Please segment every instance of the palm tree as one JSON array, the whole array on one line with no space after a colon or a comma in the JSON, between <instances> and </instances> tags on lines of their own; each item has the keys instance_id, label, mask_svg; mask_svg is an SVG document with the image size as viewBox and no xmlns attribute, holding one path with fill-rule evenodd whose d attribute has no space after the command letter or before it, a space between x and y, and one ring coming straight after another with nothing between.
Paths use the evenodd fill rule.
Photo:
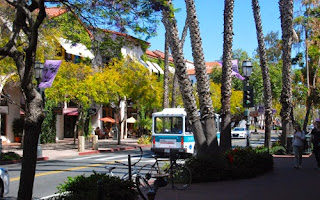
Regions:
<instances>
[{"instance_id":1,"label":"palm tree","mask_svg":"<svg viewBox=\"0 0 320 200\"><path fill-rule=\"evenodd\" d=\"M260 12L259 0L252 0L252 5L254 16L256 27L257 35L259 50L260 64L262 73L264 90L264 94L265 114L265 141L264 143L265 147L269 147L270 145L271 126L272 122L272 101L271 84L269 72L269 69L267 65L267 57L264 39Z\"/></svg>"},{"instance_id":2,"label":"palm tree","mask_svg":"<svg viewBox=\"0 0 320 200\"><path fill-rule=\"evenodd\" d=\"M231 148L231 117L230 102L231 98L232 80L231 76L232 70L232 53L233 31L233 16L234 0L225 0L224 15L224 33L223 56L222 76L221 85L221 101L222 105L221 110L221 114L222 120L221 125L221 129L220 146L222 151L225 151Z\"/></svg>"},{"instance_id":3,"label":"palm tree","mask_svg":"<svg viewBox=\"0 0 320 200\"><path fill-rule=\"evenodd\" d=\"M176 107L176 98L178 86L178 79L176 73L175 73L173 78L172 93L172 99L171 106L172 108ZM185 23L185 24L182 34L180 41L181 43L181 47L183 48L186 36L187 36L188 28L188 18L186 18Z\"/></svg>"},{"instance_id":4,"label":"palm tree","mask_svg":"<svg viewBox=\"0 0 320 200\"><path fill-rule=\"evenodd\" d=\"M279 3L281 23L282 34L283 48L282 52L283 52L282 58L283 62L282 80L283 84L282 88L281 99L282 108L281 111L282 125L282 129L281 142L283 146L287 146L287 137L291 129L292 121L291 117L292 109L292 102L291 98L292 94L291 65L291 50L292 46L293 28L293 0L280 0Z\"/></svg>"},{"instance_id":5,"label":"palm tree","mask_svg":"<svg viewBox=\"0 0 320 200\"><path fill-rule=\"evenodd\" d=\"M169 43L168 38L169 40L168 34L166 31L165 36L165 50L164 67L164 81L163 85L164 89L163 100L163 108L168 108L169 106Z\"/></svg>"},{"instance_id":6,"label":"palm tree","mask_svg":"<svg viewBox=\"0 0 320 200\"><path fill-rule=\"evenodd\" d=\"M206 137L207 144L210 152L216 151L218 147L216 131L214 110L212 104L211 93L210 91L208 75L207 76L206 68L201 39L199 27L199 23L197 18L195 4L194 0L187 0L186 3L188 24L190 32L191 43L194 62L196 74L197 84L197 91L199 96L200 110L201 119L204 123L204 133Z\"/></svg>"},{"instance_id":7,"label":"palm tree","mask_svg":"<svg viewBox=\"0 0 320 200\"><path fill-rule=\"evenodd\" d=\"M176 72L184 105L185 108L191 122L196 144L196 149L199 154L203 154L207 152L206 138L203 132L202 125L198 114L195 96L194 97L193 91L192 84L187 74L186 69L185 60L183 54L183 52L179 38L178 30L175 18L174 17L174 13L167 7L171 8L172 4L171 0L168 0L162 9L163 19L164 25L167 32L171 34L169 35L170 39L170 46L172 54L174 61Z\"/></svg>"}]
</instances>

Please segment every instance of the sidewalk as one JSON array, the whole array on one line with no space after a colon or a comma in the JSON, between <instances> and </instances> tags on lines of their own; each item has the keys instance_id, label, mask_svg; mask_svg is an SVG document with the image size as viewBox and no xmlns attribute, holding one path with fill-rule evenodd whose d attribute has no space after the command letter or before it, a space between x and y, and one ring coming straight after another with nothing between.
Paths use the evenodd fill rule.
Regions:
<instances>
[{"instance_id":1,"label":"sidewalk","mask_svg":"<svg viewBox=\"0 0 320 200\"><path fill-rule=\"evenodd\" d=\"M99 145L98 150L92 150L92 141L86 141L86 147L84 152L78 152L78 143L74 144L73 138L66 138L63 140L61 140L56 143L48 144L41 144L42 156L37 159L40 160L51 160L82 155L93 154L111 151L109 152L136 148L139 146L149 146L147 145L141 145L137 144L137 139L133 138L121 139L121 145L117 145L117 140L110 139L106 139L98 140ZM3 152L7 152L11 151L17 153L22 156L22 149L20 143L11 143L9 144L3 144Z\"/></svg>"},{"instance_id":2,"label":"sidewalk","mask_svg":"<svg viewBox=\"0 0 320 200\"><path fill-rule=\"evenodd\" d=\"M264 175L255 178L229 181L224 181L204 183L193 183L187 190L181 191L171 189L171 185L159 189L156 196L155 200L205 200L209 199L222 200L246 199L247 200L255 199L264 200L282 200L286 199L295 200L299 200L309 198L316 199L320 197L319 192L320 170L315 170L315 160L313 156L305 155L303 159L302 169L293 169L293 156L274 156L274 170ZM110 151L115 151L136 148L141 145L137 145L137 139L129 138L122 141L122 145L117 145L117 141L112 139L104 140L99 140L99 151L91 150L90 143L86 142L86 152L78 152L77 145L73 145L73 139L66 139L57 143L41 145L43 155L43 159L47 159L51 160L61 158ZM3 151L13 151L22 154L22 150L19 145L15 144L3 145Z\"/></svg>"},{"instance_id":3,"label":"sidewalk","mask_svg":"<svg viewBox=\"0 0 320 200\"><path fill-rule=\"evenodd\" d=\"M234 200L238 199L253 200L257 199L262 200L282 200L291 199L289 200L316 199L320 198L319 191L320 171L315 169L315 160L313 156L304 156L303 160L302 169L293 169L293 156L274 156L274 170L264 175L255 178L238 180L203 183L194 183L187 190L183 191L173 190L169 187L161 188L158 190L155 200L205 200L209 199L222 200Z\"/></svg>"}]
</instances>

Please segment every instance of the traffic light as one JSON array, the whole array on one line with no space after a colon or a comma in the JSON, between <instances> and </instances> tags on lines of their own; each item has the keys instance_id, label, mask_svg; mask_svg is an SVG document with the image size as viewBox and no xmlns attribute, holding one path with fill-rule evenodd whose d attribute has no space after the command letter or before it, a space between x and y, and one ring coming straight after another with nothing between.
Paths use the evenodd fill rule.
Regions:
<instances>
[{"instance_id":1,"label":"traffic light","mask_svg":"<svg viewBox=\"0 0 320 200\"><path fill-rule=\"evenodd\" d=\"M249 108L254 106L253 97L254 97L253 94L253 87L251 86L246 86L244 87L243 96L243 107L245 108Z\"/></svg>"}]
</instances>

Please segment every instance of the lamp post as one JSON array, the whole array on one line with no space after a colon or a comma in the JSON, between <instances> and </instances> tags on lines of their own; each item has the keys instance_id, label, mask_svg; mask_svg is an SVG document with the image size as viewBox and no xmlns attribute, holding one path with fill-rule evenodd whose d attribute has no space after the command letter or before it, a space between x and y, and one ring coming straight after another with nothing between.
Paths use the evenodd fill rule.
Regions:
<instances>
[{"instance_id":1,"label":"lamp post","mask_svg":"<svg viewBox=\"0 0 320 200\"><path fill-rule=\"evenodd\" d=\"M35 78L37 82L37 89L40 94L41 94L42 98L43 96L41 88L39 88L39 85L42 78L43 67L44 67L43 63L42 63L38 61L36 61L35 64ZM42 149L40 143L40 136L39 134L37 149L37 158L42 157Z\"/></svg>"},{"instance_id":2,"label":"lamp post","mask_svg":"<svg viewBox=\"0 0 320 200\"><path fill-rule=\"evenodd\" d=\"M253 107L253 90L252 86L249 85L249 78L252 72L252 65L251 61L247 60L244 60L242 64L243 74L245 77L243 92L243 107L246 108L244 114L246 117L246 129L247 133L246 138L246 145L247 147L250 145L249 136L250 132L249 130L250 126L249 115L249 108L252 107Z\"/></svg>"}]
</instances>

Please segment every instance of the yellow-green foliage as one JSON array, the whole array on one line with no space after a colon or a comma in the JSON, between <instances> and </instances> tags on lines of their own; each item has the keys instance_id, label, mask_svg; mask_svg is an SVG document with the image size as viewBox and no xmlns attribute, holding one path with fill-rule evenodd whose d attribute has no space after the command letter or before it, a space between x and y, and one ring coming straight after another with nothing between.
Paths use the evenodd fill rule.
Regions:
<instances>
[{"instance_id":1,"label":"yellow-green foliage","mask_svg":"<svg viewBox=\"0 0 320 200\"><path fill-rule=\"evenodd\" d=\"M211 96L213 104L213 107L216 112L219 112L221 108L221 84L217 84L213 82L211 82L210 88L211 92ZM243 93L244 92L240 91L232 90L231 101L230 100L231 113L233 114L239 112L237 108L237 107L241 109L242 109Z\"/></svg>"},{"instance_id":2,"label":"yellow-green foliage","mask_svg":"<svg viewBox=\"0 0 320 200\"><path fill-rule=\"evenodd\" d=\"M45 90L47 98L52 100L57 103L66 101L68 102L72 100L81 105L87 107L91 102L91 90L89 89L92 83L90 83L86 80L94 73L91 67L83 64L76 64L68 62L62 62L56 77L51 88L48 88Z\"/></svg>"},{"instance_id":3,"label":"yellow-green foliage","mask_svg":"<svg viewBox=\"0 0 320 200\"><path fill-rule=\"evenodd\" d=\"M56 102L73 101L85 107L89 106L92 101L99 103L117 102L125 97L140 105L145 105L151 107L161 107L161 101L162 87L154 75L150 74L148 70L143 66L134 61L128 60L120 60L114 59L111 63L99 72L94 71L91 67L83 64L76 64L67 62L63 62L60 68L51 88L46 89L46 97Z\"/></svg>"},{"instance_id":4,"label":"yellow-green foliage","mask_svg":"<svg viewBox=\"0 0 320 200\"><path fill-rule=\"evenodd\" d=\"M151 136L149 135L143 135L138 139L137 143L140 144L151 144Z\"/></svg>"}]
</instances>

